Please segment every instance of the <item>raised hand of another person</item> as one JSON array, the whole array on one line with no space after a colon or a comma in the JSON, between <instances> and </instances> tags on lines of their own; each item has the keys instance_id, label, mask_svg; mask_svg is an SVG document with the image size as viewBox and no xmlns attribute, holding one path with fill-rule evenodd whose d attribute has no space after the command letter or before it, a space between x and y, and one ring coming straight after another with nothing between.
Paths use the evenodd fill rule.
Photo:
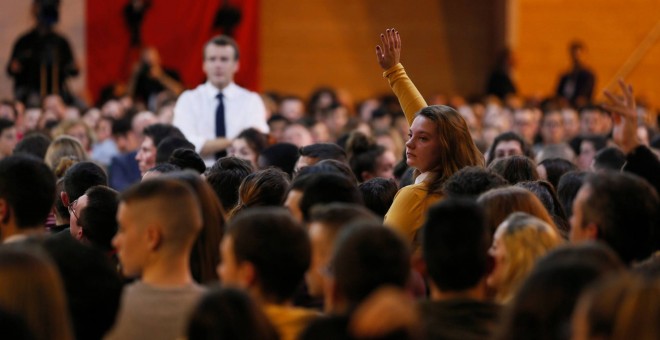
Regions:
<instances>
[{"instance_id":1,"label":"raised hand of another person","mask_svg":"<svg viewBox=\"0 0 660 340\"><path fill-rule=\"evenodd\" d=\"M387 31L379 36L383 45L377 45L376 48L377 59L379 64L383 70L387 70L400 62L401 48L401 41L400 37L399 32L393 28L385 30Z\"/></svg>"},{"instance_id":2,"label":"raised hand of another person","mask_svg":"<svg viewBox=\"0 0 660 340\"><path fill-rule=\"evenodd\" d=\"M635 101L633 94L633 90L631 85L626 83L621 79L619 79L619 85L622 91L622 96L615 95L609 91L604 92L605 96L609 99L610 103L603 104L603 108L613 114L613 138L616 144L619 145L624 153L628 153L640 145L637 135L637 125L638 120Z\"/></svg>"}]
</instances>

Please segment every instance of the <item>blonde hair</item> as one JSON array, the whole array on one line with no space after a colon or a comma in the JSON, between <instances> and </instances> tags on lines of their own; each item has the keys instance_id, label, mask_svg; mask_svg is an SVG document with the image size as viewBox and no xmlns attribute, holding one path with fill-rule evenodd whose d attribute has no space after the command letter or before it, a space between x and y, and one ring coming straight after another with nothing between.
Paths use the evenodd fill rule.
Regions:
<instances>
[{"instance_id":1,"label":"blonde hair","mask_svg":"<svg viewBox=\"0 0 660 340\"><path fill-rule=\"evenodd\" d=\"M79 119L68 119L59 123L52 131L52 136L55 138L62 136L72 136L67 133L72 127L79 126L83 126L85 130L85 134L88 140L89 146L91 148L95 141L95 136L94 132L83 120Z\"/></svg>"},{"instance_id":2,"label":"blonde hair","mask_svg":"<svg viewBox=\"0 0 660 340\"><path fill-rule=\"evenodd\" d=\"M64 135L58 137L49 145L44 158L45 163L53 170L59 165L61 158L68 157L75 161L88 161L88 156L80 142L76 139L69 136Z\"/></svg>"},{"instance_id":3,"label":"blonde hair","mask_svg":"<svg viewBox=\"0 0 660 340\"><path fill-rule=\"evenodd\" d=\"M63 284L53 264L46 259L24 250L6 248L0 250L0 308L23 318L31 332L37 340L65 340L72 339L72 333Z\"/></svg>"},{"instance_id":4,"label":"blonde hair","mask_svg":"<svg viewBox=\"0 0 660 340\"><path fill-rule=\"evenodd\" d=\"M562 244L563 240L557 232L552 226L538 218L526 213L519 212L511 214L498 228L496 232L501 233L500 242L504 245L505 253L505 265L503 269L502 282L497 288L496 299L501 302L507 302L513 297L518 288L526 278L538 259L545 255L548 251Z\"/></svg>"}]
</instances>

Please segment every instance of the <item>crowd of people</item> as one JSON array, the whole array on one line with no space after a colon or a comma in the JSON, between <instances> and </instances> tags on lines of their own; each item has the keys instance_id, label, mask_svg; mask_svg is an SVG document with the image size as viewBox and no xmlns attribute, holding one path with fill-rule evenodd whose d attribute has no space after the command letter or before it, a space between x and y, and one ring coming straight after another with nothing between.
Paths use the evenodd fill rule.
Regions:
<instances>
[{"instance_id":1,"label":"crowd of people","mask_svg":"<svg viewBox=\"0 0 660 340\"><path fill-rule=\"evenodd\" d=\"M0 330L11 339L503 339L651 339L660 338L660 165L655 116L636 104L632 87L620 80L620 94L607 92L608 104L591 105L591 91L576 90L594 82L582 65L561 79L557 98L526 102L515 96L515 86L508 81L502 94L474 101L435 98L430 106L402 67L400 32L388 28L376 49L377 61L394 94L353 105L331 88L320 88L307 99L274 93L256 94L233 83L240 59L239 48L231 37L217 36L205 44L203 68L208 80L194 89L184 90L171 73L138 67L129 92L106 93L98 105L82 110L54 94L43 96L37 108L15 99L0 102ZM151 66L159 60L151 49L144 54Z\"/></svg>"}]
</instances>

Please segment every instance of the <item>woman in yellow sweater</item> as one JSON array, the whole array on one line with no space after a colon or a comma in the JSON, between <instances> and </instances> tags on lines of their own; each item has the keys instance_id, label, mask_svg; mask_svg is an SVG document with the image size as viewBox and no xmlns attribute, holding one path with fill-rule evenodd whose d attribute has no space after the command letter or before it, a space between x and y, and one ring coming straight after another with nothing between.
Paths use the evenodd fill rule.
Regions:
<instances>
[{"instance_id":1,"label":"woman in yellow sweater","mask_svg":"<svg viewBox=\"0 0 660 340\"><path fill-rule=\"evenodd\" d=\"M399 33L393 29L389 29L381 36L382 46L376 46L378 61L392 89L399 101L410 126L409 138L406 144L407 164L415 169L415 184L400 189L385 217L384 224L399 231L411 242L424 221L427 209L443 197L442 185L449 176L466 166L484 166L483 156L474 143L464 119L451 107L440 105L428 106L420 93L406 74L400 62L401 44Z\"/></svg>"}]
</instances>

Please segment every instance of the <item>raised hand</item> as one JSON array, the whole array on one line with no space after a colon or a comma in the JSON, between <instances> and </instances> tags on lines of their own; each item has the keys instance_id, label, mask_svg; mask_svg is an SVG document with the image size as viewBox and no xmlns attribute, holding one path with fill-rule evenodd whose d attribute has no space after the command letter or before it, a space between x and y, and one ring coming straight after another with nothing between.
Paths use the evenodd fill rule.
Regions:
<instances>
[{"instance_id":1,"label":"raised hand","mask_svg":"<svg viewBox=\"0 0 660 340\"><path fill-rule=\"evenodd\" d=\"M638 120L635 101L633 94L633 90L631 85L627 84L621 79L619 79L619 85L622 92L621 96L615 95L609 91L604 92L605 96L609 99L610 103L603 104L604 109L612 113L614 125L613 128L613 139L622 149L626 154L640 145L637 135L637 120Z\"/></svg>"},{"instance_id":2,"label":"raised hand","mask_svg":"<svg viewBox=\"0 0 660 340\"><path fill-rule=\"evenodd\" d=\"M385 33L380 35L382 46L377 44L376 49L377 59L379 64L383 70L387 70L400 62L401 48L401 41L400 37L399 32L392 28L391 29L387 29Z\"/></svg>"}]
</instances>

